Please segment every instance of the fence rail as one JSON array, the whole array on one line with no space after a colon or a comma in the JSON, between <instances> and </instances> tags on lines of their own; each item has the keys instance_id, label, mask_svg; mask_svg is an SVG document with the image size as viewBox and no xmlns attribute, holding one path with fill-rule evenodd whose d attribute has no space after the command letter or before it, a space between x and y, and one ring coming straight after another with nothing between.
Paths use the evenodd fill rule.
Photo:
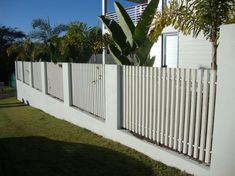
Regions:
<instances>
[{"instance_id":1,"label":"fence rail","mask_svg":"<svg viewBox=\"0 0 235 176\"><path fill-rule=\"evenodd\" d=\"M140 4L132 7L126 8L126 11L132 20L135 25L137 25L138 21L139 21L141 16L143 12L146 8L147 7L147 3L143 3L145 4ZM114 21L118 22L118 18L116 12L111 12L107 13L107 16L111 18L109 19L116 20Z\"/></svg>"},{"instance_id":2,"label":"fence rail","mask_svg":"<svg viewBox=\"0 0 235 176\"><path fill-rule=\"evenodd\" d=\"M135 133L151 140L160 145L162 145L206 163L210 164L213 124L215 102L216 80L216 71L212 70L177 69L163 68L133 67L134 66L123 66L123 124L123 128L127 129Z\"/></svg>"},{"instance_id":3,"label":"fence rail","mask_svg":"<svg viewBox=\"0 0 235 176\"><path fill-rule=\"evenodd\" d=\"M65 99L64 98L63 87L63 75L62 64L56 63L58 64L51 63L47 63L46 66L47 84L47 92L48 94L53 96L61 100Z\"/></svg>"},{"instance_id":4,"label":"fence rail","mask_svg":"<svg viewBox=\"0 0 235 176\"><path fill-rule=\"evenodd\" d=\"M74 64L73 62L71 70L72 78L72 105L73 105L91 113L103 118L105 118L105 93L104 84L105 82L104 65L96 64Z\"/></svg>"}]
</instances>

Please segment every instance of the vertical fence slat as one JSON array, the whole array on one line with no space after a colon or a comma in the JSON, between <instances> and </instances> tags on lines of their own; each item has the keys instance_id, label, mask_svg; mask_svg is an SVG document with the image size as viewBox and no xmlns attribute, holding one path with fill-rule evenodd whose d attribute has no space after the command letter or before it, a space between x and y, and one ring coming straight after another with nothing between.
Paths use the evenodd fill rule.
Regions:
<instances>
[{"instance_id":1,"label":"vertical fence slat","mask_svg":"<svg viewBox=\"0 0 235 176\"><path fill-rule=\"evenodd\" d=\"M187 152L188 137L189 133L188 134L189 128L190 112L190 105L191 95L190 91L191 85L191 71L192 70L188 69L186 71L186 96L185 113L185 117L184 128L183 149L183 153L186 154Z\"/></svg>"},{"instance_id":2,"label":"vertical fence slat","mask_svg":"<svg viewBox=\"0 0 235 176\"><path fill-rule=\"evenodd\" d=\"M153 140L152 139L153 125L153 118L152 113L153 115L153 69L151 66L149 69L149 110L148 108L149 112L149 126L148 124L149 130L149 139Z\"/></svg>"},{"instance_id":3,"label":"vertical fence slat","mask_svg":"<svg viewBox=\"0 0 235 176\"><path fill-rule=\"evenodd\" d=\"M134 67L135 77L134 76L135 80L135 85L134 83L135 91L135 102L134 100L135 106L135 118L134 116L135 120L135 133L138 133L138 113L139 115L138 110L138 101L139 103L138 98L138 87L139 89L138 84L138 67Z\"/></svg>"},{"instance_id":4,"label":"vertical fence slat","mask_svg":"<svg viewBox=\"0 0 235 176\"><path fill-rule=\"evenodd\" d=\"M171 103L170 108L171 106L170 113L170 125L169 140L169 147L172 148L173 140L174 124L175 108L175 96L176 98L175 91L176 93L175 88L175 76L176 74L175 69L172 69L171 72L171 76L170 74L171 78L171 97L170 101Z\"/></svg>"},{"instance_id":5,"label":"vertical fence slat","mask_svg":"<svg viewBox=\"0 0 235 176\"><path fill-rule=\"evenodd\" d=\"M164 145L167 146L168 146L169 130L169 126L170 110L170 106L171 90L171 79L170 81L171 75L171 69L167 68L166 77L167 79L166 88L167 86L166 90L167 88L166 95L166 107L165 111L166 111L165 115L166 113L165 117L166 121L165 119L165 132Z\"/></svg>"},{"instance_id":6,"label":"vertical fence slat","mask_svg":"<svg viewBox=\"0 0 235 176\"><path fill-rule=\"evenodd\" d=\"M142 100L143 102L142 97L142 78L141 67L138 67L138 79L139 77L138 86L138 101L139 99L138 106L138 134L141 135L142 133L142 127L141 129L142 125L142 108L141 110L142 106Z\"/></svg>"},{"instance_id":7,"label":"vertical fence slat","mask_svg":"<svg viewBox=\"0 0 235 176\"><path fill-rule=\"evenodd\" d=\"M202 70L198 70L197 81L198 86L197 87L197 101L196 118L195 134L194 143L194 152L193 156L194 158L198 158L198 150L199 142L200 130L201 118L202 96Z\"/></svg>"},{"instance_id":8,"label":"vertical fence slat","mask_svg":"<svg viewBox=\"0 0 235 176\"><path fill-rule=\"evenodd\" d=\"M188 153L189 156L192 156L193 146L194 134L194 130L196 111L196 78L197 72L196 70L192 70L191 76L192 84L191 102L190 119L189 136Z\"/></svg>"},{"instance_id":9,"label":"vertical fence slat","mask_svg":"<svg viewBox=\"0 0 235 176\"><path fill-rule=\"evenodd\" d=\"M179 121L180 105L180 71L178 68L176 71L176 101L175 114L174 129L174 136L173 149L176 150L177 148L178 141L178 137Z\"/></svg>"},{"instance_id":10,"label":"vertical fence slat","mask_svg":"<svg viewBox=\"0 0 235 176\"><path fill-rule=\"evenodd\" d=\"M154 68L153 71L153 93L154 91L153 98L153 141L156 141L156 131L157 123L156 125L157 121L157 90L158 92L157 83L157 68Z\"/></svg>"},{"instance_id":11,"label":"vertical fence slat","mask_svg":"<svg viewBox=\"0 0 235 176\"><path fill-rule=\"evenodd\" d=\"M184 125L183 127L184 122L185 108L185 69L182 69L181 76L181 90L180 105L180 113L179 128L178 149L179 152L183 151L182 150L182 143L183 133Z\"/></svg>"},{"instance_id":12,"label":"vertical fence slat","mask_svg":"<svg viewBox=\"0 0 235 176\"><path fill-rule=\"evenodd\" d=\"M126 115L125 117L126 113L126 90L125 86L126 82L126 74L125 76L126 72L124 64L122 67L122 86L123 86L122 90L123 94L122 98L123 106L122 108L123 112L123 119L122 117L123 128L126 128Z\"/></svg>"},{"instance_id":13,"label":"vertical fence slat","mask_svg":"<svg viewBox=\"0 0 235 176\"><path fill-rule=\"evenodd\" d=\"M162 80L162 98L161 105L162 103L161 112L161 121L160 136L160 143L163 144L164 140L163 142L164 138L164 131L165 115L165 110L166 106L165 102L166 98L166 70L164 67L162 71L163 71L163 73L161 78Z\"/></svg>"},{"instance_id":14,"label":"vertical fence slat","mask_svg":"<svg viewBox=\"0 0 235 176\"><path fill-rule=\"evenodd\" d=\"M149 94L149 71L148 67L145 67L145 87L146 85L145 94L145 104L144 102L145 106L145 137L148 138L148 131L149 115L148 109L149 107L149 97L150 99Z\"/></svg>"},{"instance_id":15,"label":"vertical fence slat","mask_svg":"<svg viewBox=\"0 0 235 176\"><path fill-rule=\"evenodd\" d=\"M199 160L202 161L204 160L204 153L206 130L207 120L208 104L208 70L206 70L204 71L203 84L203 100L202 115L201 126L200 141L199 156Z\"/></svg>"},{"instance_id":16,"label":"vertical fence slat","mask_svg":"<svg viewBox=\"0 0 235 176\"><path fill-rule=\"evenodd\" d=\"M134 126L135 124L135 111L134 107L135 108L134 104L135 102L134 98L135 94L134 77L134 67L132 66L130 67L130 71L131 87L131 131L135 132L135 128L134 130L135 126Z\"/></svg>"},{"instance_id":17,"label":"vertical fence slat","mask_svg":"<svg viewBox=\"0 0 235 176\"><path fill-rule=\"evenodd\" d=\"M209 103L208 121L207 128L206 144L205 157L205 163L209 164L208 163L210 162L210 158L211 152L210 154L211 149L212 137L213 125L214 115L215 103L216 85L216 72L215 70L211 70L210 73L210 93L209 98L210 96Z\"/></svg>"},{"instance_id":18,"label":"vertical fence slat","mask_svg":"<svg viewBox=\"0 0 235 176\"><path fill-rule=\"evenodd\" d=\"M162 82L161 84L162 80L162 70L160 67L158 70L158 84L157 82L158 90L158 100L157 115L157 140L156 140L158 144L160 141L160 133L161 131L160 132L161 123L160 125L161 121L161 107L162 103L161 99L162 95Z\"/></svg>"},{"instance_id":19,"label":"vertical fence slat","mask_svg":"<svg viewBox=\"0 0 235 176\"><path fill-rule=\"evenodd\" d=\"M145 110L144 112L145 106L145 95L144 97L145 93L145 70L143 66L141 69L142 70L141 75L142 73L142 91L141 95L142 99L142 110L141 108L142 112L142 118L141 122L142 136L145 136L145 128L144 130L145 125L144 127L145 121L145 117L144 119L145 115Z\"/></svg>"}]
</instances>

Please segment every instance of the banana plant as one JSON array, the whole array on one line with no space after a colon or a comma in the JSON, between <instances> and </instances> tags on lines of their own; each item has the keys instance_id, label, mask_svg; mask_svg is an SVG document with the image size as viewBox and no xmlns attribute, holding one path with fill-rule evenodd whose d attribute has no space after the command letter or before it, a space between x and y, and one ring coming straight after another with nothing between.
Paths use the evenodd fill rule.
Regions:
<instances>
[{"instance_id":1,"label":"banana plant","mask_svg":"<svg viewBox=\"0 0 235 176\"><path fill-rule=\"evenodd\" d=\"M148 36L151 24L155 14L157 6L158 6L159 0L151 0L151 1L146 8L141 17L137 25L135 26L130 17L123 7L119 2L115 1L114 5L117 15L119 23L113 20L106 16L100 16L99 18L106 27L114 42L108 46L110 52L114 59L117 64L124 65L148 66L153 66L156 57L150 57L150 51L154 42L150 40Z\"/></svg>"}]
</instances>

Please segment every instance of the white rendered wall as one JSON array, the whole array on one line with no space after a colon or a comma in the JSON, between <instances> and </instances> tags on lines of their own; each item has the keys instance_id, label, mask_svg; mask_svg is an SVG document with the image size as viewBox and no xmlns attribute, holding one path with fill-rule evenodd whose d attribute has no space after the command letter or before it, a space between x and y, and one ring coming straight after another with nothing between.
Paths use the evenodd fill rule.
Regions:
<instances>
[{"instance_id":1,"label":"white rendered wall","mask_svg":"<svg viewBox=\"0 0 235 176\"><path fill-rule=\"evenodd\" d=\"M137 138L126 131L120 130L120 121L121 117L120 102L120 71L121 67L114 65L105 65L105 87L106 93L105 97L106 109L106 120L100 119L90 114L70 106L71 94L69 84L71 80L69 80L70 67L68 63L63 63L63 78L64 102L58 100L46 94L45 63L41 63L42 85L42 92L35 89L21 81L17 80L17 99L28 101L30 105L46 112L60 119L63 119L74 124L92 131L107 138L111 139L134 149L156 160L164 163L170 166L176 167L189 173L200 176L235 176L235 149L234 151L235 142L234 138L235 134L235 120L234 116L235 112L235 96L234 92L235 88L235 78L231 75L235 75L234 64L235 66L235 41L233 40L235 37L235 25L228 25L221 28L221 35L220 44L218 50L218 82L216 102L216 107L214 123L214 127L213 150L211 164L210 166L206 166L190 159L173 151L167 149Z\"/></svg>"},{"instance_id":2,"label":"white rendered wall","mask_svg":"<svg viewBox=\"0 0 235 176\"><path fill-rule=\"evenodd\" d=\"M235 68L234 70L235 62L235 24L232 25L227 25L221 27L220 41L218 49L218 80L216 108L215 114L214 133L213 149L212 162L211 167L213 176L235 176L235 152L234 148L235 144L235 95L234 91L235 89Z\"/></svg>"},{"instance_id":3,"label":"white rendered wall","mask_svg":"<svg viewBox=\"0 0 235 176\"><path fill-rule=\"evenodd\" d=\"M65 83L63 87L64 93L64 102L54 98L46 94L45 90L47 85L45 79L42 79L42 91L38 91L30 86L25 84L22 82L17 80L17 96L18 100L28 101L30 105L34 107L42 110L60 119L63 119L74 124L92 131L93 132L118 142L134 149L154 159L164 163L170 166L176 167L184 171L198 175L206 176L209 175L209 167L203 165L186 157L175 152L159 146L155 145L144 140L139 139L127 132L119 129L120 127L121 114L120 113L120 71L121 67L116 65L106 65L105 68L106 77L105 84L106 93L105 97L106 107L106 120L100 119L86 112L70 106L71 94L69 84L70 80L68 80L70 71L69 72L70 67L67 63L63 63L63 82ZM44 70L45 72L45 63L42 63L42 78L45 78Z\"/></svg>"}]
</instances>

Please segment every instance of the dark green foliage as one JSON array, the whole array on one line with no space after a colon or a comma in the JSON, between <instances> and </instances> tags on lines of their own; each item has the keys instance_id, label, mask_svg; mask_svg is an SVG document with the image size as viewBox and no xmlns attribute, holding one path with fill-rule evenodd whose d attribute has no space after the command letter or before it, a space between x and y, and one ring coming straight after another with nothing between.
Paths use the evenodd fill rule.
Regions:
<instances>
[{"instance_id":1,"label":"dark green foliage","mask_svg":"<svg viewBox=\"0 0 235 176\"><path fill-rule=\"evenodd\" d=\"M156 11L156 7L158 6L159 0L152 0L148 5L146 9L143 13L140 20L136 27L133 23L131 19L125 10L120 3L116 2L114 4L118 18L119 24L105 16L99 16L100 20L104 23L108 30L110 35L112 38L114 43L109 45L109 49L114 59L117 64L129 65L146 66L153 66L155 58L150 58L149 54L151 49L154 42L150 41L148 35L153 18Z\"/></svg>"},{"instance_id":2,"label":"dark green foliage","mask_svg":"<svg viewBox=\"0 0 235 176\"><path fill-rule=\"evenodd\" d=\"M25 37L25 34L22 32L12 28L0 25L0 82L5 82L5 84L8 84L8 81L12 72L14 72L14 64L15 58L13 57L9 57L7 53L7 48L14 42L20 40Z\"/></svg>"}]
</instances>

